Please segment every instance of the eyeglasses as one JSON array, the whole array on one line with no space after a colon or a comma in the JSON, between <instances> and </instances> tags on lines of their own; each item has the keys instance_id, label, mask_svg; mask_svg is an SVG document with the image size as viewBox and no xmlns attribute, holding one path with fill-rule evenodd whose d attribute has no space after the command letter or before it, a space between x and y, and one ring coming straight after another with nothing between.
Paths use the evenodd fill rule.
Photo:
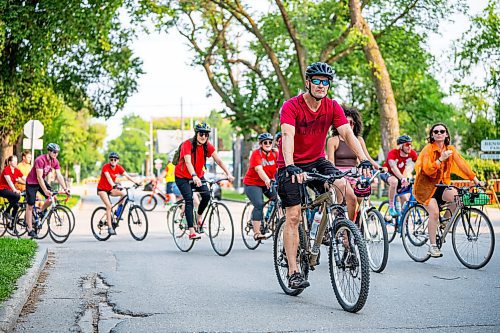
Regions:
<instances>
[{"instance_id":1,"label":"eyeglasses","mask_svg":"<svg viewBox=\"0 0 500 333\"><path fill-rule=\"evenodd\" d=\"M270 140L265 140L261 142L265 145L269 145L272 144L272 141Z\"/></svg>"},{"instance_id":2,"label":"eyeglasses","mask_svg":"<svg viewBox=\"0 0 500 333\"><path fill-rule=\"evenodd\" d=\"M311 82L316 85L320 85L320 83L324 86L329 86L330 82L329 80L325 79L326 80L316 79L312 79Z\"/></svg>"},{"instance_id":3,"label":"eyeglasses","mask_svg":"<svg viewBox=\"0 0 500 333\"><path fill-rule=\"evenodd\" d=\"M208 138L209 137L209 133L207 132L199 132L198 135L199 133L200 137L207 137Z\"/></svg>"},{"instance_id":4,"label":"eyeglasses","mask_svg":"<svg viewBox=\"0 0 500 333\"><path fill-rule=\"evenodd\" d=\"M51 152L57 154L60 152L58 151L53 151L55 150L49 152Z\"/></svg>"},{"instance_id":5,"label":"eyeglasses","mask_svg":"<svg viewBox=\"0 0 500 333\"><path fill-rule=\"evenodd\" d=\"M433 133L436 134L445 134L446 132L446 130L433 130Z\"/></svg>"},{"instance_id":6,"label":"eyeglasses","mask_svg":"<svg viewBox=\"0 0 500 333\"><path fill-rule=\"evenodd\" d=\"M110 158L109 160L112 162L118 161L120 159L114 158Z\"/></svg>"}]
</instances>

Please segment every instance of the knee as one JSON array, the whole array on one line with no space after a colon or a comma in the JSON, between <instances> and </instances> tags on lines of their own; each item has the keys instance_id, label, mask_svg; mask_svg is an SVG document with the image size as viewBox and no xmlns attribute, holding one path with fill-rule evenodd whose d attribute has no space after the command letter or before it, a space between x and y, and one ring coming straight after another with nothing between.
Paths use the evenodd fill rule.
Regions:
<instances>
[{"instance_id":1,"label":"knee","mask_svg":"<svg viewBox=\"0 0 500 333\"><path fill-rule=\"evenodd\" d=\"M397 179L394 177L390 177L388 181L390 187L396 187L398 183Z\"/></svg>"},{"instance_id":2,"label":"knee","mask_svg":"<svg viewBox=\"0 0 500 333\"><path fill-rule=\"evenodd\" d=\"M293 213L288 215L286 221L288 223L292 226L297 226L299 224L300 220L300 214Z\"/></svg>"}]
</instances>

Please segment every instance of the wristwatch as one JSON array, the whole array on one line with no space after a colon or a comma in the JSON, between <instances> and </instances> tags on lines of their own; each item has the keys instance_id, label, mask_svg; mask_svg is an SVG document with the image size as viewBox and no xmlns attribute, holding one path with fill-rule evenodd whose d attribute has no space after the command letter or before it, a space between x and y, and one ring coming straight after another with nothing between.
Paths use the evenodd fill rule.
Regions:
<instances>
[{"instance_id":1,"label":"wristwatch","mask_svg":"<svg viewBox=\"0 0 500 333\"><path fill-rule=\"evenodd\" d=\"M197 174L196 173L192 173L191 176L193 177L197 177Z\"/></svg>"}]
</instances>

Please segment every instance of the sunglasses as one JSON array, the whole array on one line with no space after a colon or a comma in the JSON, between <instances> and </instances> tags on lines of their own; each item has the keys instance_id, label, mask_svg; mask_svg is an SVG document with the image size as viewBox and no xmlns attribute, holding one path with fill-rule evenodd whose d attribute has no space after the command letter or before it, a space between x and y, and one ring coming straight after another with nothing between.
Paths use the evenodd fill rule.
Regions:
<instances>
[{"instance_id":1,"label":"sunglasses","mask_svg":"<svg viewBox=\"0 0 500 333\"><path fill-rule=\"evenodd\" d=\"M404 143L403 145L404 147L408 147L412 146L412 143Z\"/></svg>"},{"instance_id":2,"label":"sunglasses","mask_svg":"<svg viewBox=\"0 0 500 333\"><path fill-rule=\"evenodd\" d=\"M316 79L312 79L311 82L315 85L320 85L320 83L324 86L329 86L330 82L329 80L325 79L326 80Z\"/></svg>"},{"instance_id":3,"label":"sunglasses","mask_svg":"<svg viewBox=\"0 0 500 333\"><path fill-rule=\"evenodd\" d=\"M207 137L208 138L209 137L209 133L207 132L199 132L198 135L199 133L200 137Z\"/></svg>"},{"instance_id":4,"label":"sunglasses","mask_svg":"<svg viewBox=\"0 0 500 333\"><path fill-rule=\"evenodd\" d=\"M433 133L436 134L445 134L446 132L446 130L433 130Z\"/></svg>"},{"instance_id":5,"label":"sunglasses","mask_svg":"<svg viewBox=\"0 0 500 333\"><path fill-rule=\"evenodd\" d=\"M112 162L117 161L120 159L114 158L110 158L109 160Z\"/></svg>"},{"instance_id":6,"label":"sunglasses","mask_svg":"<svg viewBox=\"0 0 500 333\"><path fill-rule=\"evenodd\" d=\"M265 140L261 142L265 145L269 145L272 144L272 141L270 140Z\"/></svg>"},{"instance_id":7,"label":"sunglasses","mask_svg":"<svg viewBox=\"0 0 500 333\"><path fill-rule=\"evenodd\" d=\"M49 151L56 154L57 154L60 152L58 151Z\"/></svg>"},{"instance_id":8,"label":"sunglasses","mask_svg":"<svg viewBox=\"0 0 500 333\"><path fill-rule=\"evenodd\" d=\"M354 126L355 125L354 121L350 120L349 121L350 126Z\"/></svg>"}]
</instances>

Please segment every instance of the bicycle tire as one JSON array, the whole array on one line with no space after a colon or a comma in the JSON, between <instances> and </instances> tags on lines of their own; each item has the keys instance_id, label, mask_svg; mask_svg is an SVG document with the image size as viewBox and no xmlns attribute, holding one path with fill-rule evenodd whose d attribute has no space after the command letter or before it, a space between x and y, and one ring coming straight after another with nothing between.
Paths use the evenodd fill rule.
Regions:
<instances>
[{"instance_id":1,"label":"bicycle tire","mask_svg":"<svg viewBox=\"0 0 500 333\"><path fill-rule=\"evenodd\" d=\"M171 236L173 233L172 228L171 217L174 210L176 206L174 205L172 205L167 211L166 218L168 231L170 234Z\"/></svg>"},{"instance_id":2,"label":"bicycle tire","mask_svg":"<svg viewBox=\"0 0 500 333\"><path fill-rule=\"evenodd\" d=\"M68 238L71 232L71 217L67 210L61 207L55 207L49 214L46 220L48 227L50 238L56 243L64 243Z\"/></svg>"},{"instance_id":3,"label":"bicycle tire","mask_svg":"<svg viewBox=\"0 0 500 333\"><path fill-rule=\"evenodd\" d=\"M495 233L491 222L488 216L481 210L473 207L466 208L462 208L462 211L457 216L452 227L452 244L455 254L460 262L466 267L470 269L479 269L485 266L490 260L493 254L495 246ZM486 245L486 255L478 255L478 260L482 257L481 261L474 263L468 261L468 256L464 256L464 254L461 250L462 248L461 244L469 245L473 247L472 251L469 251L473 254L479 254L479 248L475 249L473 242L477 242L481 234L480 230L481 226L483 231L488 232L483 234L485 237L480 239L489 240L489 244ZM463 232L465 236L465 241L458 243L459 233ZM457 231L461 226L464 230ZM475 221L472 220L473 216L471 215L475 215ZM480 218L479 222L476 220Z\"/></svg>"},{"instance_id":4,"label":"bicycle tire","mask_svg":"<svg viewBox=\"0 0 500 333\"><path fill-rule=\"evenodd\" d=\"M67 206L62 204L59 204L55 207L59 207L67 211L67 212L70 216L71 220L70 219L71 227L70 233L72 233L75 227L76 221L75 216L71 208Z\"/></svg>"},{"instance_id":5,"label":"bicycle tire","mask_svg":"<svg viewBox=\"0 0 500 333\"><path fill-rule=\"evenodd\" d=\"M252 223L251 216L253 210L253 206L251 202L248 202L245 206L242 214L241 223L241 233L244 245L250 250L254 250L261 244L260 240L256 241L253 237L253 227Z\"/></svg>"},{"instance_id":6,"label":"bicycle tire","mask_svg":"<svg viewBox=\"0 0 500 333\"><path fill-rule=\"evenodd\" d=\"M176 245L179 250L183 252L187 252L191 250L194 245L195 240L189 239L189 232L187 222L184 216L184 209L185 205L183 201L182 203L176 205L172 217L172 236Z\"/></svg>"},{"instance_id":7,"label":"bicycle tire","mask_svg":"<svg viewBox=\"0 0 500 333\"><path fill-rule=\"evenodd\" d=\"M425 262L430 258L430 254L428 253L429 247L426 245L428 240L428 222L429 216L427 211L424 206L420 204L417 204L407 209L403 218L402 235L402 240L405 250L411 259L417 262Z\"/></svg>"},{"instance_id":8,"label":"bicycle tire","mask_svg":"<svg viewBox=\"0 0 500 333\"><path fill-rule=\"evenodd\" d=\"M0 212L0 237L1 237L6 233L7 229L7 223L8 223L6 219L3 214L5 212L1 211Z\"/></svg>"},{"instance_id":9,"label":"bicycle tire","mask_svg":"<svg viewBox=\"0 0 500 333\"><path fill-rule=\"evenodd\" d=\"M37 239L42 239L46 238L49 233L49 225L48 220L49 220L48 216L46 217L44 223L39 226L35 226L35 222L36 220L34 214L35 214L35 210L33 208L33 211L32 224L37 233ZM40 219L38 216L38 220L40 221Z\"/></svg>"},{"instance_id":10,"label":"bicycle tire","mask_svg":"<svg viewBox=\"0 0 500 333\"><path fill-rule=\"evenodd\" d=\"M282 217L276 226L276 230L273 241L273 258L276 275L280 286L285 293L290 296L297 296L302 293L305 289L292 289L288 287L288 263L286 254L284 249L283 236L283 231L286 219ZM301 223L298 228L299 232L299 244L297 254L297 262L300 273L302 273L305 279L308 279L309 269L309 259L307 253L307 239Z\"/></svg>"},{"instance_id":11,"label":"bicycle tire","mask_svg":"<svg viewBox=\"0 0 500 333\"><path fill-rule=\"evenodd\" d=\"M155 209L157 205L157 200L155 196L151 194L146 194L148 195L144 195L140 200L140 205L142 208L144 210L149 212Z\"/></svg>"},{"instance_id":12,"label":"bicycle tire","mask_svg":"<svg viewBox=\"0 0 500 333\"><path fill-rule=\"evenodd\" d=\"M209 218L209 233L208 233L211 244L215 252L220 256L225 256L229 254L234 243L234 226L231 213L226 205L220 202L212 202L212 206Z\"/></svg>"},{"instance_id":13,"label":"bicycle tire","mask_svg":"<svg viewBox=\"0 0 500 333\"><path fill-rule=\"evenodd\" d=\"M111 235L108 232L108 228L106 218L106 207L97 207L93 212L91 218L91 229L94 236L97 240L101 241L105 241L109 239Z\"/></svg>"},{"instance_id":14,"label":"bicycle tire","mask_svg":"<svg viewBox=\"0 0 500 333\"><path fill-rule=\"evenodd\" d=\"M345 311L355 313L361 310L364 306L368 297L370 282L370 269L368 255L365 243L358 229L354 223L343 217L337 218L332 228L331 241L329 248L329 265L330 277L337 301ZM343 289L344 281L351 278L358 287L359 293L351 299L347 299L355 289L350 288L348 293ZM340 259L338 265L335 260L334 246L337 246ZM346 245L344 239L346 232L348 233L349 249L346 249ZM354 247L354 252L351 248Z\"/></svg>"},{"instance_id":15,"label":"bicycle tire","mask_svg":"<svg viewBox=\"0 0 500 333\"><path fill-rule=\"evenodd\" d=\"M148 219L146 214L142 207L137 205L132 205L129 210L128 219L128 226L131 236L137 241L141 241L145 239L148 233Z\"/></svg>"},{"instance_id":16,"label":"bicycle tire","mask_svg":"<svg viewBox=\"0 0 500 333\"><path fill-rule=\"evenodd\" d=\"M27 231L25 219L25 210L26 210L25 206L21 207L20 207L17 213L14 226L13 229L8 229L7 232L8 233L13 236L18 238L23 236L23 235L27 233Z\"/></svg>"},{"instance_id":17,"label":"bicycle tire","mask_svg":"<svg viewBox=\"0 0 500 333\"><path fill-rule=\"evenodd\" d=\"M368 208L367 215L368 219L364 222L367 228L362 232L368 252L369 263L372 271L378 273L382 272L385 268L387 264L389 251L389 244L385 221L380 212L374 207ZM380 243L381 247L382 252L380 255Z\"/></svg>"},{"instance_id":18,"label":"bicycle tire","mask_svg":"<svg viewBox=\"0 0 500 333\"><path fill-rule=\"evenodd\" d=\"M388 242L390 243L395 239L397 232L397 224L398 220L397 217L393 217L388 213L389 207L389 202L390 201L386 200L379 205L378 210L381 214L385 223L388 237Z\"/></svg>"}]
</instances>

